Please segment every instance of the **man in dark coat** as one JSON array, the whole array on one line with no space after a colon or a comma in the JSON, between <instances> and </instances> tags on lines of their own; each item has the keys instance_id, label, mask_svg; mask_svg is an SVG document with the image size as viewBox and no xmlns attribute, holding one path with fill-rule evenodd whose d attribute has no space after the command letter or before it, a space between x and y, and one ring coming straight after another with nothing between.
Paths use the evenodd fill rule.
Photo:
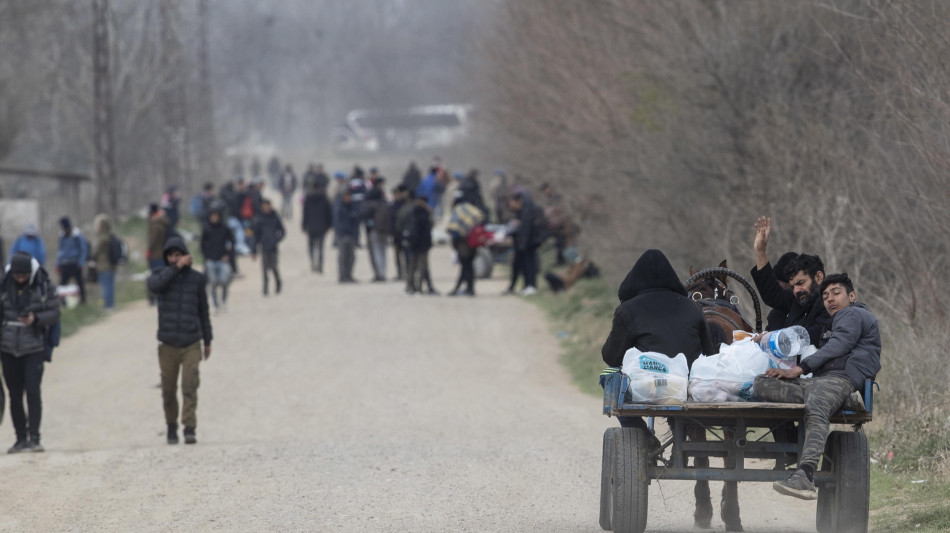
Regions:
<instances>
[{"instance_id":1,"label":"man in dark coat","mask_svg":"<svg viewBox=\"0 0 950 533\"><path fill-rule=\"evenodd\" d=\"M403 177L402 183L408 191L416 191L422 179L421 172L416 163L412 161Z\"/></svg>"},{"instance_id":2,"label":"man in dark coat","mask_svg":"<svg viewBox=\"0 0 950 533\"><path fill-rule=\"evenodd\" d=\"M424 282L427 286L427 293L431 295L437 295L438 291L434 288L429 271L428 254L433 245L431 232L433 228L432 213L425 197L416 197L404 231L404 235L409 256L406 293L411 294L422 293L422 286Z\"/></svg>"},{"instance_id":3,"label":"man in dark coat","mask_svg":"<svg viewBox=\"0 0 950 533\"><path fill-rule=\"evenodd\" d=\"M0 361L10 397L10 411L16 435L16 442L7 453L40 452L44 450L40 442L40 425L42 413L42 403L40 389L47 349L47 329L60 319L59 301L47 273L28 252L20 251L13 254L0 288L0 317L2 324L0 331ZM24 410L24 393L26 397L27 410Z\"/></svg>"},{"instance_id":4,"label":"man in dark coat","mask_svg":"<svg viewBox=\"0 0 950 533\"><path fill-rule=\"evenodd\" d=\"M184 426L184 436L186 444L196 444L196 423L197 391L199 384L199 365L202 358L202 342L204 346L203 356L206 361L211 354L212 331L207 297L205 276L192 268L192 259L181 237L173 236L166 243L164 249L165 266L148 277L148 288L158 298L158 319L159 361L161 373L163 402L167 428L167 444L178 444L178 434L179 405L177 395L178 375L182 375L181 383L183 403L181 413L181 422Z\"/></svg>"},{"instance_id":5,"label":"man in dark coat","mask_svg":"<svg viewBox=\"0 0 950 533\"><path fill-rule=\"evenodd\" d=\"M783 289L779 283L767 257L767 245L771 230L771 220L766 217L760 217L755 224L756 233L754 244L756 267L752 269L751 274L757 289L766 305L785 313L785 320L781 328L797 325L803 326L809 333L811 342L820 348L822 342L821 335L830 329L831 317L825 309L820 297L819 287L824 278L824 267L819 257L805 254L800 255L784 270L788 274L790 289Z\"/></svg>"},{"instance_id":6,"label":"man in dark coat","mask_svg":"<svg viewBox=\"0 0 950 533\"><path fill-rule=\"evenodd\" d=\"M634 347L643 352L656 352L672 357L680 353L685 355L690 366L701 354L716 354L702 312L688 297L685 289L665 255L659 250L652 249L646 251L637 261L620 286L618 293L621 304L616 308L611 331L602 349L603 359L608 366L619 367L627 350Z\"/></svg>"},{"instance_id":7,"label":"man in dark coat","mask_svg":"<svg viewBox=\"0 0 950 533\"><path fill-rule=\"evenodd\" d=\"M220 306L226 308L228 296L228 289L231 278L230 256L234 254L235 244L234 236L231 230L222 220L222 208L217 206L211 206L207 219L203 225L201 237L201 249L205 262L205 273L211 286L212 301L215 309L219 310L218 288L221 287L221 295Z\"/></svg>"},{"instance_id":8,"label":"man in dark coat","mask_svg":"<svg viewBox=\"0 0 950 533\"><path fill-rule=\"evenodd\" d=\"M513 294L519 273L524 275L524 288L521 293L524 297L536 294L537 274L540 265L537 251L547 236L546 222L542 210L538 207L522 192L516 192L510 198L508 204L518 221L517 228L513 234L514 248L514 262L512 268L512 277L507 293Z\"/></svg>"},{"instance_id":9,"label":"man in dark coat","mask_svg":"<svg viewBox=\"0 0 950 533\"><path fill-rule=\"evenodd\" d=\"M355 247L359 235L360 217L359 208L352 198L352 193L349 189L345 189L341 197L337 200L334 210L334 217L333 224L338 252L339 283L355 283L352 273L355 262Z\"/></svg>"},{"instance_id":10,"label":"man in dark coat","mask_svg":"<svg viewBox=\"0 0 950 533\"><path fill-rule=\"evenodd\" d=\"M262 256L263 296L269 295L268 285L268 272L272 272L275 282L275 293L280 294L282 287L282 282L279 271L278 258L278 245L285 235L285 230L280 218L274 210L271 201L267 199L262 199L261 212L254 219L252 226L252 231L254 238L254 251L251 258L255 260L259 251Z\"/></svg>"},{"instance_id":11,"label":"man in dark coat","mask_svg":"<svg viewBox=\"0 0 950 533\"><path fill-rule=\"evenodd\" d=\"M333 210L326 193L326 188L314 185L309 190L304 200L302 222L302 228L308 239L308 250L312 272L322 273L324 260L324 240L326 232L333 227Z\"/></svg>"}]
</instances>

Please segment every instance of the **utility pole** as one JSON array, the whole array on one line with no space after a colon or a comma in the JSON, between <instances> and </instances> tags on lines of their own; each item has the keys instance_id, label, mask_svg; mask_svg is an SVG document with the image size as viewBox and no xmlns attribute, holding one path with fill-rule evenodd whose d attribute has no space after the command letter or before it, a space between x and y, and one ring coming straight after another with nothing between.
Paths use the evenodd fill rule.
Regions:
<instances>
[{"instance_id":1,"label":"utility pole","mask_svg":"<svg viewBox=\"0 0 950 533\"><path fill-rule=\"evenodd\" d=\"M201 153L199 167L202 171L202 176L211 181L217 181L218 175L218 155L215 131L213 99L212 93L210 69L208 26L208 0L198 0L200 90L201 114L202 124L200 130L200 138Z\"/></svg>"},{"instance_id":2,"label":"utility pole","mask_svg":"<svg viewBox=\"0 0 950 533\"><path fill-rule=\"evenodd\" d=\"M161 0L159 5L160 13L160 29L162 45L161 64L165 81L163 89L163 111L165 123L163 165L163 189L176 184L188 197L192 192L190 145L187 126L185 84L187 77L182 45L178 32L181 23L177 7L177 0Z\"/></svg>"},{"instance_id":3,"label":"utility pole","mask_svg":"<svg viewBox=\"0 0 950 533\"><path fill-rule=\"evenodd\" d=\"M113 114L112 84L110 64L109 15L109 0L92 0L94 15L94 115L95 157L97 180L96 202L98 211L115 216L118 212L118 178L115 166L114 149Z\"/></svg>"}]
</instances>

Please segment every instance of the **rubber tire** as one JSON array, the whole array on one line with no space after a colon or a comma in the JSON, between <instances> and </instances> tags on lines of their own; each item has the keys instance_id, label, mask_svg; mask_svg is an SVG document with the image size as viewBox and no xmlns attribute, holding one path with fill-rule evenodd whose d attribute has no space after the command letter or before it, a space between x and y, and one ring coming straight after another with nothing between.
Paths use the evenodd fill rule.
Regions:
<instances>
[{"instance_id":1,"label":"rubber tire","mask_svg":"<svg viewBox=\"0 0 950 533\"><path fill-rule=\"evenodd\" d=\"M832 495L825 495L825 505L830 508L830 513L822 508L822 495L819 491L819 509L821 513L816 519L819 530L840 533L867 533L869 517L870 483L870 472L869 449L866 434L862 432L833 431L829 436L826 448L830 451L831 463L835 487Z\"/></svg>"},{"instance_id":2,"label":"rubber tire","mask_svg":"<svg viewBox=\"0 0 950 533\"><path fill-rule=\"evenodd\" d=\"M602 467L602 479L600 499L600 513L599 524L603 530L608 531L612 529L611 521L613 508L613 500L612 481L615 449L617 440L619 440L621 428L617 427L613 427L605 430L603 438Z\"/></svg>"},{"instance_id":3,"label":"rubber tire","mask_svg":"<svg viewBox=\"0 0 950 533\"><path fill-rule=\"evenodd\" d=\"M491 277L494 265L491 252L485 247L477 248L473 264L475 276L478 279L487 279Z\"/></svg>"},{"instance_id":4,"label":"rubber tire","mask_svg":"<svg viewBox=\"0 0 950 533\"><path fill-rule=\"evenodd\" d=\"M651 439L648 430L639 428L619 428L618 437L615 441L612 490L613 494L613 506L611 520L611 526L616 533L641 533L645 530L647 517L649 480L648 473L648 459Z\"/></svg>"},{"instance_id":5,"label":"rubber tire","mask_svg":"<svg viewBox=\"0 0 950 533\"><path fill-rule=\"evenodd\" d=\"M816 516L816 528L819 533L836 533L837 526L834 511L835 484L818 485L818 494ZM832 471L832 443L838 439L832 437L835 433L831 433L826 442L825 451L821 462L820 471L824 472L828 472Z\"/></svg>"}]
</instances>

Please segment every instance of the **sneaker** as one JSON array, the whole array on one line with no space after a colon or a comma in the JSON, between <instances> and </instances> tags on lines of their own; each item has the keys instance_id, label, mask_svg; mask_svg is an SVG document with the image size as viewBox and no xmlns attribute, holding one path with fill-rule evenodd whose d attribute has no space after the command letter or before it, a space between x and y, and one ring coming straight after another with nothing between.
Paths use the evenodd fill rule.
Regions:
<instances>
[{"instance_id":1,"label":"sneaker","mask_svg":"<svg viewBox=\"0 0 950 533\"><path fill-rule=\"evenodd\" d=\"M787 480L781 481L775 481L773 484L773 489L782 494L805 500L813 500L817 499L817 490L813 482L809 480L804 470L798 468Z\"/></svg>"},{"instance_id":2,"label":"sneaker","mask_svg":"<svg viewBox=\"0 0 950 533\"><path fill-rule=\"evenodd\" d=\"M515 294L515 290L511 288L507 289L500 294L503 296L513 295Z\"/></svg>"},{"instance_id":3,"label":"sneaker","mask_svg":"<svg viewBox=\"0 0 950 533\"><path fill-rule=\"evenodd\" d=\"M28 451L35 453L40 453L45 452L45 448L41 444L39 437L36 437L31 439Z\"/></svg>"},{"instance_id":4,"label":"sneaker","mask_svg":"<svg viewBox=\"0 0 950 533\"><path fill-rule=\"evenodd\" d=\"M437 296L441 295L439 294L441 293L433 288L430 288L427 292L428 295Z\"/></svg>"},{"instance_id":5,"label":"sneaker","mask_svg":"<svg viewBox=\"0 0 950 533\"><path fill-rule=\"evenodd\" d=\"M179 440L177 432L177 424L168 424L167 437L167 444L172 445L178 444Z\"/></svg>"},{"instance_id":6,"label":"sneaker","mask_svg":"<svg viewBox=\"0 0 950 533\"><path fill-rule=\"evenodd\" d=\"M195 429L187 426L184 429L184 436L185 444L194 444L198 442L195 435Z\"/></svg>"},{"instance_id":7,"label":"sneaker","mask_svg":"<svg viewBox=\"0 0 950 533\"><path fill-rule=\"evenodd\" d=\"M531 296L536 294L537 293L537 289L536 288L532 286L528 286L521 291L521 296Z\"/></svg>"},{"instance_id":8,"label":"sneaker","mask_svg":"<svg viewBox=\"0 0 950 533\"><path fill-rule=\"evenodd\" d=\"M8 449L7 453L10 454L25 452L30 450L30 441L26 439L22 439L16 441L12 447Z\"/></svg>"}]
</instances>

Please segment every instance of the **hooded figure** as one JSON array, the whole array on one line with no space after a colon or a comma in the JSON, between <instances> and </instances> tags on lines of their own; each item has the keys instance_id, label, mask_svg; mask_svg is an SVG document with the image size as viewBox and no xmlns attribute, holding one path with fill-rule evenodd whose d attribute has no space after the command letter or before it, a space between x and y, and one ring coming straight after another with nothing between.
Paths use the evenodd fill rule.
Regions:
<instances>
[{"instance_id":1,"label":"hooded figure","mask_svg":"<svg viewBox=\"0 0 950 533\"><path fill-rule=\"evenodd\" d=\"M688 297L685 289L665 255L660 250L650 249L641 256L621 284L618 294L621 304L616 308L611 331L602 349L602 358L609 367L620 367L627 350L633 346L643 352L657 352L672 357L682 352L690 365L702 354L715 354L702 312Z\"/></svg>"},{"instance_id":2,"label":"hooded figure","mask_svg":"<svg viewBox=\"0 0 950 533\"><path fill-rule=\"evenodd\" d=\"M26 225L22 234L14 241L9 254L11 261L13 255L20 251L24 251L28 253L39 262L41 266L45 266L46 256L46 250L45 243L40 235L36 224L31 223Z\"/></svg>"}]
</instances>

